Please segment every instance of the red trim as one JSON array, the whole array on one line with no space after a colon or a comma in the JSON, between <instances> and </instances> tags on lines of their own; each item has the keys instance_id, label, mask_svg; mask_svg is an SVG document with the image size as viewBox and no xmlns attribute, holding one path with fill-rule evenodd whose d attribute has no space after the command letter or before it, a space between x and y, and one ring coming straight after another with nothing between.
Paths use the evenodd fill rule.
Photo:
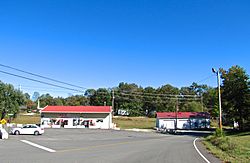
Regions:
<instances>
[{"instance_id":1,"label":"red trim","mask_svg":"<svg viewBox=\"0 0 250 163\"><path fill-rule=\"evenodd\" d=\"M177 117L180 118L209 118L210 116L210 114L206 112L178 112L178 113ZM156 115L157 113L157 118L161 119L164 118L176 118L176 112L157 112Z\"/></svg>"},{"instance_id":2,"label":"red trim","mask_svg":"<svg viewBox=\"0 0 250 163\"><path fill-rule=\"evenodd\" d=\"M109 106L48 106L41 110L42 113L110 113L111 111L111 107Z\"/></svg>"}]
</instances>

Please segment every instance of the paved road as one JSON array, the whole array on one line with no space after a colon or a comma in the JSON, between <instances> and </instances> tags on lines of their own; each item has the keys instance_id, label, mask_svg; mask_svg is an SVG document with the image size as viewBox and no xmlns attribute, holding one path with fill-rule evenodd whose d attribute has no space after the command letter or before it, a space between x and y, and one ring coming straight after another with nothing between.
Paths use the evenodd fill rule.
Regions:
<instances>
[{"instance_id":1,"label":"paved road","mask_svg":"<svg viewBox=\"0 0 250 163\"><path fill-rule=\"evenodd\" d=\"M193 147L193 141L196 137L188 135L168 135L156 133L144 133L124 131L102 130L74 129L47 129L44 135L40 136L26 135L18 135L20 136L11 135L9 140L0 140L0 162L13 163L45 163L58 163L85 163L144 163L201 163L205 162ZM30 142L38 144L56 151L54 154L22 142L21 140L26 140Z\"/></svg>"}]
</instances>

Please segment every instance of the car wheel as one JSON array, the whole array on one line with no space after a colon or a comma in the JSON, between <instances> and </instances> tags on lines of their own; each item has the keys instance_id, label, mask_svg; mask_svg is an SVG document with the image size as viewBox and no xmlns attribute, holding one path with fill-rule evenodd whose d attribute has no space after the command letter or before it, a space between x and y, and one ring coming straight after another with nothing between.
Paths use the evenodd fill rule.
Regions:
<instances>
[{"instance_id":1,"label":"car wheel","mask_svg":"<svg viewBox=\"0 0 250 163\"><path fill-rule=\"evenodd\" d=\"M20 135L20 132L19 131L15 131L14 134L16 135Z\"/></svg>"},{"instance_id":2,"label":"car wheel","mask_svg":"<svg viewBox=\"0 0 250 163\"><path fill-rule=\"evenodd\" d=\"M39 133L40 132L36 131L35 130L34 135L38 136L36 135L39 135Z\"/></svg>"}]
</instances>

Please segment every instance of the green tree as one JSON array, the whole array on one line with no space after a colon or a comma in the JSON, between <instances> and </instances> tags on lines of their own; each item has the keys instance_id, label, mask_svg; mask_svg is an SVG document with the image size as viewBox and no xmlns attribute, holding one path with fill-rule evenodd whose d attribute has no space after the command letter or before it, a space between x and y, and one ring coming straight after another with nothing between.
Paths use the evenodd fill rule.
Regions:
<instances>
[{"instance_id":1,"label":"green tree","mask_svg":"<svg viewBox=\"0 0 250 163\"><path fill-rule=\"evenodd\" d=\"M32 101L38 101L36 100L40 97L40 93L38 92L34 92L32 96Z\"/></svg>"},{"instance_id":2,"label":"green tree","mask_svg":"<svg viewBox=\"0 0 250 163\"><path fill-rule=\"evenodd\" d=\"M54 105L54 101L52 96L48 93L47 93L45 94L44 94L39 97L40 103L40 107L44 107L48 105Z\"/></svg>"},{"instance_id":3,"label":"green tree","mask_svg":"<svg viewBox=\"0 0 250 163\"><path fill-rule=\"evenodd\" d=\"M82 95L74 95L76 96L71 96L66 98L65 101L65 105L70 106L85 106L90 104L89 98L86 97Z\"/></svg>"},{"instance_id":4,"label":"green tree","mask_svg":"<svg viewBox=\"0 0 250 163\"><path fill-rule=\"evenodd\" d=\"M96 90L94 89L88 89L86 90L84 95L87 97L89 97L93 96L96 92Z\"/></svg>"},{"instance_id":5,"label":"green tree","mask_svg":"<svg viewBox=\"0 0 250 163\"><path fill-rule=\"evenodd\" d=\"M26 103L27 111L30 111L36 109L36 103L29 99L25 101L27 102Z\"/></svg>"},{"instance_id":6,"label":"green tree","mask_svg":"<svg viewBox=\"0 0 250 163\"><path fill-rule=\"evenodd\" d=\"M24 95L26 99L26 100L30 100L30 95L27 93L24 94Z\"/></svg>"},{"instance_id":7,"label":"green tree","mask_svg":"<svg viewBox=\"0 0 250 163\"><path fill-rule=\"evenodd\" d=\"M169 111L171 112L176 110L177 101L175 96L176 94L176 96L180 94L180 90L176 87L171 86L173 85L168 84L160 87L156 90L156 94L158 94L156 98L157 106L157 111ZM172 96L167 96L170 95Z\"/></svg>"},{"instance_id":8,"label":"green tree","mask_svg":"<svg viewBox=\"0 0 250 163\"><path fill-rule=\"evenodd\" d=\"M219 117L219 113L218 100L218 93L217 88L215 88L209 87L205 93L203 95L203 102L205 106L208 110L213 118Z\"/></svg>"},{"instance_id":9,"label":"green tree","mask_svg":"<svg viewBox=\"0 0 250 163\"><path fill-rule=\"evenodd\" d=\"M154 116L154 113L157 109L156 103L156 99L154 95L156 90L152 87L146 87L143 92L143 98L142 103L143 101L143 110L146 116Z\"/></svg>"},{"instance_id":10,"label":"green tree","mask_svg":"<svg viewBox=\"0 0 250 163\"><path fill-rule=\"evenodd\" d=\"M53 105L58 106L63 106L64 105L64 101L65 99L61 97L55 97L57 98L53 98Z\"/></svg>"},{"instance_id":11,"label":"green tree","mask_svg":"<svg viewBox=\"0 0 250 163\"><path fill-rule=\"evenodd\" d=\"M180 111L191 112L199 112L203 111L203 107L201 103L200 102L192 101L190 102L186 102L183 107L182 107Z\"/></svg>"},{"instance_id":12,"label":"green tree","mask_svg":"<svg viewBox=\"0 0 250 163\"><path fill-rule=\"evenodd\" d=\"M226 116L229 120L238 122L240 130L244 130L245 126L245 124L248 124L250 120L249 118L250 110L250 100L249 102L250 94L250 86L249 77L244 69L238 66L233 66L227 71L221 69L223 82L222 89L223 114L224 113L226 113Z\"/></svg>"},{"instance_id":13,"label":"green tree","mask_svg":"<svg viewBox=\"0 0 250 163\"><path fill-rule=\"evenodd\" d=\"M0 81L0 112L1 116L0 119L2 119L8 114L14 114L18 113L19 109L19 106L24 104L25 102L25 98L23 94L18 90L14 89L14 88L12 85L8 84L4 84L4 83Z\"/></svg>"},{"instance_id":14,"label":"green tree","mask_svg":"<svg viewBox=\"0 0 250 163\"><path fill-rule=\"evenodd\" d=\"M121 82L117 88L115 88L115 111L118 111L118 109L127 110L129 111L131 117L132 116L144 116L145 114L143 107L142 98L143 98L142 94L143 92L143 88L133 83L131 84Z\"/></svg>"},{"instance_id":15,"label":"green tree","mask_svg":"<svg viewBox=\"0 0 250 163\"><path fill-rule=\"evenodd\" d=\"M97 106L101 106L105 105L109 106L113 105L111 103L111 94L110 90L109 90L105 88L100 88L96 90L93 95L90 96L90 105Z\"/></svg>"}]
</instances>

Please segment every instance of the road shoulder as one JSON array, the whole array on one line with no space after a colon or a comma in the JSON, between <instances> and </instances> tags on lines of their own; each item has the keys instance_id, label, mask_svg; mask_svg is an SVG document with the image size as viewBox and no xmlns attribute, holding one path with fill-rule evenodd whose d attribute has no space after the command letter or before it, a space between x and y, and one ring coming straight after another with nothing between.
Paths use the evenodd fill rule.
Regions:
<instances>
[{"instance_id":1,"label":"road shoulder","mask_svg":"<svg viewBox=\"0 0 250 163\"><path fill-rule=\"evenodd\" d=\"M214 163L221 163L222 161L209 152L203 144L201 139L199 139L196 141L196 145L199 150L202 154L202 156L203 154L205 158L209 160L209 162Z\"/></svg>"}]
</instances>

